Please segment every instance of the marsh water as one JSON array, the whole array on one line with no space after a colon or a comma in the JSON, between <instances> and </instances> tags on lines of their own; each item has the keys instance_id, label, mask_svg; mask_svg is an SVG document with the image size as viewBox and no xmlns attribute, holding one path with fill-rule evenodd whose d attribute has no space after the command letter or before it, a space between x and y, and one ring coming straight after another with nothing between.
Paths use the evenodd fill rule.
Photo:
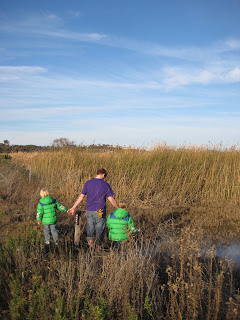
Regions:
<instances>
[{"instance_id":1,"label":"marsh water","mask_svg":"<svg viewBox=\"0 0 240 320\"><path fill-rule=\"evenodd\" d=\"M216 255L222 258L227 259L233 260L233 261L240 269L240 242L238 241L233 241L226 245L219 246L216 251Z\"/></svg>"}]
</instances>

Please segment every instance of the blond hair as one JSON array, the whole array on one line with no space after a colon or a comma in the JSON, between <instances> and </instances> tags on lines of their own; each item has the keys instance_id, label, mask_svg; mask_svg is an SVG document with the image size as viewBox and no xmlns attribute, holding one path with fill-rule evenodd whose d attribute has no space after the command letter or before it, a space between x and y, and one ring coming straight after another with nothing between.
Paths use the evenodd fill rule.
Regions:
<instances>
[{"instance_id":1,"label":"blond hair","mask_svg":"<svg viewBox=\"0 0 240 320\"><path fill-rule=\"evenodd\" d=\"M42 190L41 188L40 195L41 197L45 197L50 195L49 191L45 188L43 188Z\"/></svg>"},{"instance_id":2,"label":"blond hair","mask_svg":"<svg viewBox=\"0 0 240 320\"><path fill-rule=\"evenodd\" d=\"M126 209L127 208L127 204L128 204L126 200L123 199L119 201L119 207L123 209Z\"/></svg>"}]
</instances>

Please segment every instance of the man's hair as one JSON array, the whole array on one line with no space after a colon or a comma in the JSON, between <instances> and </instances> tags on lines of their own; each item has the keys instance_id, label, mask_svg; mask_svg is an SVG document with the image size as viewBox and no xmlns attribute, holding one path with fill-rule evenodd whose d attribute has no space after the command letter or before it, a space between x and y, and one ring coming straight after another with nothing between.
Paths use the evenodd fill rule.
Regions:
<instances>
[{"instance_id":1,"label":"man's hair","mask_svg":"<svg viewBox=\"0 0 240 320\"><path fill-rule=\"evenodd\" d=\"M41 197L45 197L50 195L49 191L45 188L43 188L42 190L41 188L40 195Z\"/></svg>"},{"instance_id":2,"label":"man's hair","mask_svg":"<svg viewBox=\"0 0 240 320\"><path fill-rule=\"evenodd\" d=\"M119 201L119 207L123 209L126 209L127 208L127 204L128 204L126 200L123 199Z\"/></svg>"},{"instance_id":3,"label":"man's hair","mask_svg":"<svg viewBox=\"0 0 240 320\"><path fill-rule=\"evenodd\" d=\"M97 170L97 175L104 174L106 176L107 174L106 170L103 168Z\"/></svg>"}]
</instances>

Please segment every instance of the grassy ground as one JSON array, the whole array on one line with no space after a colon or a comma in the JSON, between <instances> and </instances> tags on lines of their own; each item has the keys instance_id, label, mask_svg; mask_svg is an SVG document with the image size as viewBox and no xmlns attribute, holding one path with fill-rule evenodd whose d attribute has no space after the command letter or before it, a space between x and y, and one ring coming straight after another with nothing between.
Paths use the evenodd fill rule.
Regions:
<instances>
[{"instance_id":1,"label":"grassy ground","mask_svg":"<svg viewBox=\"0 0 240 320\"><path fill-rule=\"evenodd\" d=\"M76 150L46 153L16 154L11 161L2 161L0 165L0 210L1 220L0 225L1 247L0 254L1 294L1 314L4 319L182 319L238 319L240 310L240 274L231 261L221 259L215 256L215 247L221 242L227 242L240 239L239 190L239 151L233 150L179 149L175 150L162 146L151 151L137 150L119 150L111 152L95 152ZM130 240L128 246L117 252L112 250L106 234L104 245L105 250L101 252L89 252L86 243L86 222L83 215L81 222L81 237L79 250L75 250L73 244L74 218L64 214L59 215L59 227L62 244L59 249L52 246L49 250L44 247L43 231L35 223L36 206L39 200L39 189L47 186L58 200L69 207L73 204L85 181L94 176L96 169L103 166L109 171L108 179L116 194L117 199L124 197L130 201L130 211L136 225L143 230L142 234ZM112 212L112 206L108 205L107 212Z\"/></svg>"}]
</instances>

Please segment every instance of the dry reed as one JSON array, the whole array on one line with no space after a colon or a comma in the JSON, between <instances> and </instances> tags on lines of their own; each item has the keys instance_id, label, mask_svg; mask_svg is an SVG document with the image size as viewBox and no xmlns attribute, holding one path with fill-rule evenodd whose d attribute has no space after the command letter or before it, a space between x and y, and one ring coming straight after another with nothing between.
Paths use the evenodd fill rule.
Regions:
<instances>
[{"instance_id":1,"label":"dry reed","mask_svg":"<svg viewBox=\"0 0 240 320\"><path fill-rule=\"evenodd\" d=\"M0 247L2 297L3 301L1 312L9 319L39 319L214 319L238 319L240 310L239 285L239 272L230 261L218 258L212 245L224 237L231 239L238 236L234 229L239 221L238 215L239 203L239 151L232 149L225 150L200 148L169 148L165 146L159 146L149 151L138 149L119 150L96 152L82 148L68 149L49 152L25 154L13 154L12 162L16 167L12 167L9 174L3 173L7 181L3 181L4 199L14 206L17 199L22 199L22 204L17 202L24 212L30 227L21 233L21 237L11 238ZM73 220L62 216L59 220L62 242L60 250L52 247L48 253L44 248L42 232L32 222L35 214L32 202L38 201L37 190L41 187L47 186L55 196L67 206L73 204L85 181L95 175L96 169L103 166L109 173L107 181L111 184L118 198L129 198L130 208L136 222L144 231L137 239L133 239L124 247L118 251L111 250L109 241L105 239L104 245L108 250L101 253L88 251L85 247L85 229L84 224L81 235L81 246L78 252L73 249ZM31 181L29 182L27 171L31 165ZM23 201L32 193L30 204ZM8 209L1 214L9 217ZM19 175L25 178L19 182ZM19 171L19 165L24 168ZM25 197L21 194L24 189Z\"/></svg>"}]
</instances>

